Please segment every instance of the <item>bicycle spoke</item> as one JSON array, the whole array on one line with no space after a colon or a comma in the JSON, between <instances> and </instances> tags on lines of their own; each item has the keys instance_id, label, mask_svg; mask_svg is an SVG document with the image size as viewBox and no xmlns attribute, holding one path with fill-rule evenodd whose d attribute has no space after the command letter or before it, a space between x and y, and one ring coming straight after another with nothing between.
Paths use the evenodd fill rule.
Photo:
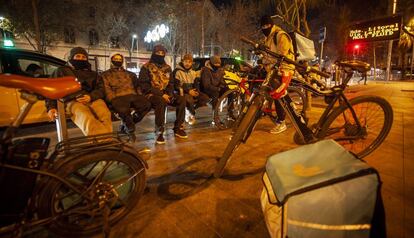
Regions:
<instances>
[{"instance_id":1,"label":"bicycle spoke","mask_svg":"<svg viewBox=\"0 0 414 238\"><path fill-rule=\"evenodd\" d=\"M72 175L78 178L84 182L85 183L89 183L91 180L87 178L87 176L81 174L77 171L71 174Z\"/></svg>"},{"instance_id":2,"label":"bicycle spoke","mask_svg":"<svg viewBox=\"0 0 414 238\"><path fill-rule=\"evenodd\" d=\"M128 182L133 179L139 174L145 171L145 169L143 168L131 176L129 176L116 180L118 181L111 182L111 183L114 187L116 189L120 187L126 183L127 182Z\"/></svg>"},{"instance_id":3,"label":"bicycle spoke","mask_svg":"<svg viewBox=\"0 0 414 238\"><path fill-rule=\"evenodd\" d=\"M88 177L91 172L92 170L93 172L93 170L99 162L100 161L96 162L95 162L93 166L83 175L86 177Z\"/></svg>"},{"instance_id":4,"label":"bicycle spoke","mask_svg":"<svg viewBox=\"0 0 414 238\"><path fill-rule=\"evenodd\" d=\"M94 179L90 186L89 186L87 190L88 190L92 187L99 181L101 181L103 177L106 172L106 170L115 162L111 160L110 162L106 161L104 162L107 162L103 169L102 169Z\"/></svg>"}]
</instances>

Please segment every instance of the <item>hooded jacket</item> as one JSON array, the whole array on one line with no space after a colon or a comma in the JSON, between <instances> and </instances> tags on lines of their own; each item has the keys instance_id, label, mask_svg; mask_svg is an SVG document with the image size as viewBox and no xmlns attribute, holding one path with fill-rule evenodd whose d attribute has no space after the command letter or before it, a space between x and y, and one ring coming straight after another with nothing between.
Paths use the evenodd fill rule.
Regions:
<instances>
[{"instance_id":1,"label":"hooded jacket","mask_svg":"<svg viewBox=\"0 0 414 238\"><path fill-rule=\"evenodd\" d=\"M138 80L137 76L133 73L122 68L113 68L109 69L102 73L102 78L107 102L111 102L114 98L127 95L136 95L137 93Z\"/></svg>"},{"instance_id":2,"label":"hooded jacket","mask_svg":"<svg viewBox=\"0 0 414 238\"><path fill-rule=\"evenodd\" d=\"M165 63L160 65L155 63L150 60L150 61L142 66L139 74L138 81L139 86L144 94L151 94L159 96L166 94L173 97L174 85L173 87L172 71L170 66Z\"/></svg>"},{"instance_id":3,"label":"hooded jacket","mask_svg":"<svg viewBox=\"0 0 414 238\"><path fill-rule=\"evenodd\" d=\"M174 90L178 92L181 96L185 94L188 94L191 89L194 89L199 90L199 74L191 68L186 70L182 64L183 63L179 63L173 72L174 86Z\"/></svg>"},{"instance_id":4,"label":"hooded jacket","mask_svg":"<svg viewBox=\"0 0 414 238\"><path fill-rule=\"evenodd\" d=\"M212 92L216 92L220 91L221 88L226 85L224 81L223 77L225 74L223 68L220 68L215 71L213 69L209 60L207 60L205 65L206 66L201 69L201 89L202 91L207 93Z\"/></svg>"}]
</instances>

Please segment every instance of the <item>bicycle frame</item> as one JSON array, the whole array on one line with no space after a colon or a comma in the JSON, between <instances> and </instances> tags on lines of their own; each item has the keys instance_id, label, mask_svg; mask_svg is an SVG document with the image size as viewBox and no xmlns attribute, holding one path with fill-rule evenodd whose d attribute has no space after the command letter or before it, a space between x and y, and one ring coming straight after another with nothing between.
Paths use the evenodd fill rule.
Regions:
<instances>
[{"instance_id":1,"label":"bicycle frame","mask_svg":"<svg viewBox=\"0 0 414 238\"><path fill-rule=\"evenodd\" d=\"M307 82L301 81L296 80L297 83L300 83L299 87L301 87L305 90L315 94L319 96L329 96L334 98L332 99L320 117L318 121L312 131L306 124L302 117L296 114L291 104L293 102L288 95L280 99L281 103L291 120L296 130L304 141L306 143L310 143L314 142L318 139L321 128L323 124L327 119L335 107L335 103L339 102L339 104L344 103L351 112L354 120L359 129L362 127L360 122L352 106L347 98L344 93L345 88L352 76L352 72L347 72L347 76L343 81L341 85L333 87L329 90L322 91L315 88ZM349 138L344 138L344 140L351 139Z\"/></svg>"},{"instance_id":2,"label":"bicycle frame","mask_svg":"<svg viewBox=\"0 0 414 238\"><path fill-rule=\"evenodd\" d=\"M360 122L353 108L343 92L346 86L352 76L352 72L348 72L346 77L343 81L341 85L333 87L329 90L320 90L315 88L310 84L301 80L293 79L297 86L318 96L329 96L334 98L332 99L320 117L314 128L309 128L305 118L297 113L296 112L293 106L293 102L288 94L279 99L284 109L291 120L294 127L305 143L311 143L317 141L323 124L334 109L337 102L344 104L350 110L358 128L362 127ZM267 94L262 89L261 92L253 92L249 100L246 104L245 108L249 107L258 94L262 94L265 99ZM246 132L246 134L243 138L243 142L245 143L249 137L255 126L249 126L249 128ZM258 113L253 123L256 124L260 116ZM240 119L242 119L246 109L243 109ZM261 86L266 85L265 80L259 80L263 82ZM343 140L352 139L344 136Z\"/></svg>"}]
</instances>

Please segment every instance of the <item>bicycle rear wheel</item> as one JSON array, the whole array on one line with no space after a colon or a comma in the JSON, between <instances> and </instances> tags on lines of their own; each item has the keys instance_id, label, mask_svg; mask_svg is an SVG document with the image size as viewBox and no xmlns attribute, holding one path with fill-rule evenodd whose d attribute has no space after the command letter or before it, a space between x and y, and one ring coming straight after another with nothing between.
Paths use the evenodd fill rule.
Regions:
<instances>
[{"instance_id":1,"label":"bicycle rear wheel","mask_svg":"<svg viewBox=\"0 0 414 238\"><path fill-rule=\"evenodd\" d=\"M319 138L328 138L333 139L360 158L362 158L368 155L381 145L391 129L393 121L393 111L391 106L384 98L373 96L361 96L350 100L350 104L351 104L361 125L361 129L357 126L356 121L352 114L350 109L346 105L342 105L334 110L323 125L318 137Z\"/></svg>"},{"instance_id":2,"label":"bicycle rear wheel","mask_svg":"<svg viewBox=\"0 0 414 238\"><path fill-rule=\"evenodd\" d=\"M225 167L229 159L233 152L239 145L243 141L245 141L245 137L250 136L246 133L252 132L253 128L257 121L258 116L261 112L262 103L260 98L258 96L248 108L239 125L235 131L222 156L219 160L215 168L214 177L218 178L222 176Z\"/></svg>"},{"instance_id":3,"label":"bicycle rear wheel","mask_svg":"<svg viewBox=\"0 0 414 238\"><path fill-rule=\"evenodd\" d=\"M48 228L55 233L61 236L68 236L72 237L81 236L89 236L100 231L107 229L131 211L140 199L145 187L145 168L134 155L118 150L107 150L86 154L67 160L54 171L55 174L63 178L82 193L76 192L65 184L55 179L48 178L42 191L39 196L39 217L55 217L55 220L50 224Z\"/></svg>"},{"instance_id":4,"label":"bicycle rear wheel","mask_svg":"<svg viewBox=\"0 0 414 238\"><path fill-rule=\"evenodd\" d=\"M237 89L232 89L227 91L219 98L217 103L214 109L213 114L215 125L218 129L225 129L233 127L234 123L237 119L241 111L242 105L243 107L244 101L243 94Z\"/></svg>"}]
</instances>

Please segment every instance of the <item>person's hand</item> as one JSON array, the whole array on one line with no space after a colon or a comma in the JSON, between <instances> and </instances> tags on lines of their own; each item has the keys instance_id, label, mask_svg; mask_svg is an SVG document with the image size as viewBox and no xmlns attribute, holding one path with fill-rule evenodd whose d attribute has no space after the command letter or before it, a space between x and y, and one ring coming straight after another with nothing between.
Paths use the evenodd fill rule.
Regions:
<instances>
[{"instance_id":1,"label":"person's hand","mask_svg":"<svg viewBox=\"0 0 414 238\"><path fill-rule=\"evenodd\" d=\"M163 94L163 96L162 96L164 100L168 103L170 103L170 96L167 94Z\"/></svg>"},{"instance_id":2,"label":"person's hand","mask_svg":"<svg viewBox=\"0 0 414 238\"><path fill-rule=\"evenodd\" d=\"M57 110L53 108L54 109L50 109L47 113L50 120L51 121L55 121L58 116L57 111Z\"/></svg>"},{"instance_id":3,"label":"person's hand","mask_svg":"<svg viewBox=\"0 0 414 238\"><path fill-rule=\"evenodd\" d=\"M87 94L83 95L83 96L76 99L76 101L80 103L85 104L89 103L91 101L91 97L88 95Z\"/></svg>"},{"instance_id":4,"label":"person's hand","mask_svg":"<svg viewBox=\"0 0 414 238\"><path fill-rule=\"evenodd\" d=\"M189 92L190 95L194 97L196 97L200 94L194 89L190 89Z\"/></svg>"},{"instance_id":5,"label":"person's hand","mask_svg":"<svg viewBox=\"0 0 414 238\"><path fill-rule=\"evenodd\" d=\"M274 99L279 99L283 96L284 96L288 85L286 83L282 83L277 89L270 93L271 97Z\"/></svg>"},{"instance_id":6,"label":"person's hand","mask_svg":"<svg viewBox=\"0 0 414 238\"><path fill-rule=\"evenodd\" d=\"M263 66L266 72L269 73L273 70L273 66L271 64L267 64Z\"/></svg>"}]
</instances>

